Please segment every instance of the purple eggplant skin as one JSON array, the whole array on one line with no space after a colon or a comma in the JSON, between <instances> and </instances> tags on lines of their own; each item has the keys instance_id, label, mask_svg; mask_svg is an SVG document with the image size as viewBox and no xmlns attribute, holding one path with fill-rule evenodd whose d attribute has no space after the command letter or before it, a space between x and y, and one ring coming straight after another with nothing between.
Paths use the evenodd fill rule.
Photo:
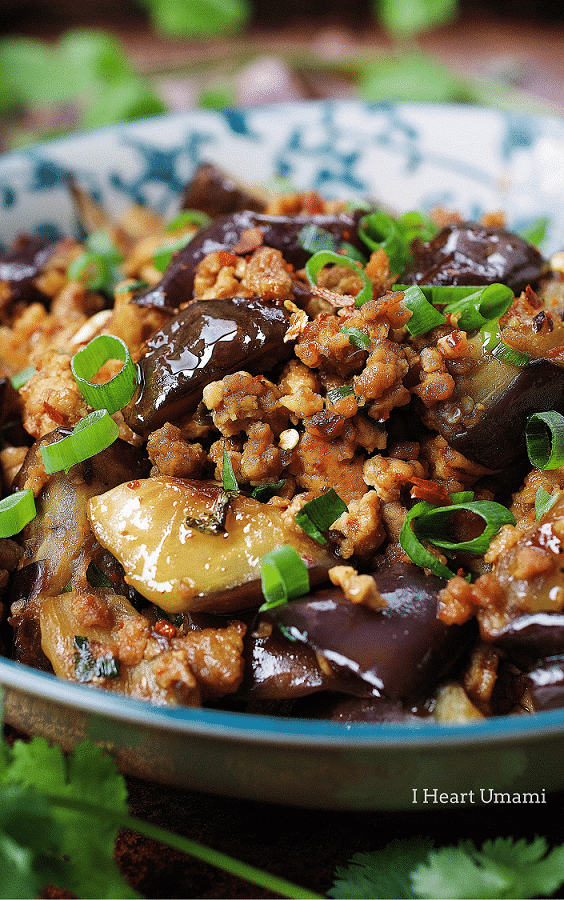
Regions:
<instances>
[{"instance_id":1,"label":"purple eggplant skin","mask_svg":"<svg viewBox=\"0 0 564 900\"><path fill-rule=\"evenodd\" d=\"M304 642L326 658L333 667L352 672L370 687L372 696L407 705L417 704L421 697L428 697L468 647L476 635L475 623L470 622L463 626L447 626L437 618L437 594L445 582L412 565L402 565L373 573L379 591L387 603L387 607L376 610L347 601L340 587L330 587L272 609L268 614L271 620L281 626L292 639Z\"/></svg>"},{"instance_id":2,"label":"purple eggplant skin","mask_svg":"<svg viewBox=\"0 0 564 900\"><path fill-rule=\"evenodd\" d=\"M6 292L0 306L0 324L10 324L14 316L24 308L32 303L39 302L47 306L51 300L36 286L34 281L60 245L60 241L49 242L37 235L22 235L13 246L0 256L0 282L6 283L10 289Z\"/></svg>"},{"instance_id":3,"label":"purple eggplant skin","mask_svg":"<svg viewBox=\"0 0 564 900\"><path fill-rule=\"evenodd\" d=\"M515 376L492 404L487 406L479 420L465 429L463 418L459 428L440 430L451 447L467 458L492 470L504 469L526 453L525 432L527 420L532 414L553 409L564 414L564 368L546 359L533 359L526 367L515 367Z\"/></svg>"},{"instance_id":4,"label":"purple eggplant skin","mask_svg":"<svg viewBox=\"0 0 564 900\"><path fill-rule=\"evenodd\" d=\"M546 612L542 611L519 616L513 619L497 632L493 640L495 647L503 653L505 657L518 666L526 670L531 668L540 661L553 657L564 656L564 614L556 612Z\"/></svg>"},{"instance_id":5,"label":"purple eggplant skin","mask_svg":"<svg viewBox=\"0 0 564 900\"><path fill-rule=\"evenodd\" d=\"M181 311L152 336L138 365L139 383L135 394L123 411L125 420L132 430L145 436L168 421L173 422L194 412L201 400L202 390L209 383L241 369L253 375L265 373L293 355L293 343L283 341L289 323L288 314L281 304L256 298L232 298L195 301Z\"/></svg>"},{"instance_id":6,"label":"purple eggplant skin","mask_svg":"<svg viewBox=\"0 0 564 900\"><path fill-rule=\"evenodd\" d=\"M547 263L536 247L512 232L471 222L465 222L447 226L427 242L414 241L411 246L412 258L408 273L402 276L402 283L425 285L485 285L498 282L506 284L518 293L529 284L534 285L547 270Z\"/></svg>"},{"instance_id":7,"label":"purple eggplant skin","mask_svg":"<svg viewBox=\"0 0 564 900\"><path fill-rule=\"evenodd\" d=\"M263 212L266 203L260 196L254 195L227 173L212 163L202 163L197 168L192 178L186 187L181 206L181 210L197 210L203 212L212 219L225 215L244 210L252 210L256 212Z\"/></svg>"},{"instance_id":8,"label":"purple eggplant skin","mask_svg":"<svg viewBox=\"0 0 564 900\"><path fill-rule=\"evenodd\" d=\"M527 691L535 712L564 708L564 656L550 658L540 662L527 673Z\"/></svg>"},{"instance_id":9,"label":"purple eggplant skin","mask_svg":"<svg viewBox=\"0 0 564 900\"><path fill-rule=\"evenodd\" d=\"M323 214L292 216L271 216L250 210L244 210L216 218L210 225L203 228L174 257L157 285L138 293L132 302L137 305L148 306L174 312L193 298L194 280L197 268L206 255L220 251L230 251L239 241L243 232L248 229L259 227L263 235L263 245L280 250L286 262L291 264L296 270L304 266L311 254L302 247L299 240L300 233L305 225L316 225L328 232L334 237L337 245L344 239L365 254L366 249L357 233L358 223L365 210L335 215Z\"/></svg>"}]
</instances>

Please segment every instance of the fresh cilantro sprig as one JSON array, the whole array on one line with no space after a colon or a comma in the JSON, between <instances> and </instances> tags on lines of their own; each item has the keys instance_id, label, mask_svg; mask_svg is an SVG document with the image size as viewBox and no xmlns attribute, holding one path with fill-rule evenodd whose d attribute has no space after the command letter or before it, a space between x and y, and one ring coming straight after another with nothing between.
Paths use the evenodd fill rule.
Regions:
<instances>
[{"instance_id":1,"label":"fresh cilantro sprig","mask_svg":"<svg viewBox=\"0 0 564 900\"><path fill-rule=\"evenodd\" d=\"M141 896L128 885L115 862L114 851L118 830L125 828L170 846L284 897L319 900L319 895L183 837L130 816L128 812L126 783L111 759L89 740L81 743L68 756L42 738L37 737L28 742L16 740L11 748L5 741L0 744L0 898L35 898L47 884L55 884L81 897L112 898L116 900L129 900Z\"/></svg>"},{"instance_id":2,"label":"fresh cilantro sprig","mask_svg":"<svg viewBox=\"0 0 564 900\"><path fill-rule=\"evenodd\" d=\"M429 838L414 838L404 841L395 841L378 851L355 854L348 865L337 868L334 883L327 896L342 900L369 898L373 899L394 897L398 900L435 900L469 898L476 900L483 898L511 898L519 900L541 896L551 896L564 881L564 844L550 849L544 837L537 837L530 841L501 838L486 841L478 848L471 840L464 840L453 846L447 846L436 849Z\"/></svg>"}]
</instances>

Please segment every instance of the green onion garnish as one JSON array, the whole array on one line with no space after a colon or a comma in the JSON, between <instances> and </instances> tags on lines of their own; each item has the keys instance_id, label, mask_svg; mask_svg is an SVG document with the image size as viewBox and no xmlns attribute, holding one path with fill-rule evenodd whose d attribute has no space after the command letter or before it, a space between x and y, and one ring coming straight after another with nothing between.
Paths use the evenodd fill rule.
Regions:
<instances>
[{"instance_id":1,"label":"green onion garnish","mask_svg":"<svg viewBox=\"0 0 564 900\"><path fill-rule=\"evenodd\" d=\"M233 468L230 456L229 455L224 444L223 448L222 465L222 482L224 491L239 492L239 487Z\"/></svg>"},{"instance_id":2,"label":"green onion garnish","mask_svg":"<svg viewBox=\"0 0 564 900\"><path fill-rule=\"evenodd\" d=\"M0 538L6 538L17 534L36 516L36 510L33 492L30 488L17 492L6 497L0 501Z\"/></svg>"},{"instance_id":3,"label":"green onion garnish","mask_svg":"<svg viewBox=\"0 0 564 900\"><path fill-rule=\"evenodd\" d=\"M341 514L348 511L348 507L332 487L322 495L313 499L304 505L295 516L295 521L302 529L306 533L320 544L326 544L327 541L322 532L326 531Z\"/></svg>"},{"instance_id":4,"label":"green onion garnish","mask_svg":"<svg viewBox=\"0 0 564 900\"><path fill-rule=\"evenodd\" d=\"M399 275L407 268L410 258L410 246L415 237L425 241L436 234L438 229L430 220L426 219L419 213L415 211L411 211L396 219L379 209L366 215L360 220L358 234L371 251L382 248L388 256L390 274Z\"/></svg>"},{"instance_id":5,"label":"green onion garnish","mask_svg":"<svg viewBox=\"0 0 564 900\"><path fill-rule=\"evenodd\" d=\"M169 265L174 254L184 248L191 239L188 235L183 235L181 237L165 242L153 253L152 258L153 262L158 270L163 273Z\"/></svg>"},{"instance_id":6,"label":"green onion garnish","mask_svg":"<svg viewBox=\"0 0 564 900\"><path fill-rule=\"evenodd\" d=\"M112 335L99 335L91 340L86 346L75 354L71 361L71 369L84 399L93 409L106 409L111 414L124 407L132 397L136 387L138 376L136 367L132 360L128 347L123 340ZM91 380L105 363L111 359L120 360L123 364L122 368L105 384L93 384Z\"/></svg>"},{"instance_id":7,"label":"green onion garnish","mask_svg":"<svg viewBox=\"0 0 564 900\"><path fill-rule=\"evenodd\" d=\"M559 491L556 491L553 496L543 487L538 487L535 497L535 514L536 520L540 520L544 514L548 512L555 503L559 495Z\"/></svg>"},{"instance_id":8,"label":"green onion garnish","mask_svg":"<svg viewBox=\"0 0 564 900\"><path fill-rule=\"evenodd\" d=\"M92 233L85 241L87 249L74 260L70 264L67 271L69 280L83 282L90 290L99 291L111 294L115 286L123 277L119 266L123 259L122 255L107 232L100 230Z\"/></svg>"},{"instance_id":9,"label":"green onion garnish","mask_svg":"<svg viewBox=\"0 0 564 900\"><path fill-rule=\"evenodd\" d=\"M335 247L335 242L333 237L329 232L317 225L311 223L304 226L301 230L297 239L298 245L311 254L322 251L334 251Z\"/></svg>"},{"instance_id":10,"label":"green onion garnish","mask_svg":"<svg viewBox=\"0 0 564 900\"><path fill-rule=\"evenodd\" d=\"M194 226L198 228L202 228L210 224L211 220L210 216L201 210L192 209L182 211L169 222L166 227L166 232L173 232L185 227Z\"/></svg>"},{"instance_id":11,"label":"green onion garnish","mask_svg":"<svg viewBox=\"0 0 564 900\"><path fill-rule=\"evenodd\" d=\"M362 350L368 350L371 345L371 339L366 333L355 327L342 326L339 331L347 336L350 344L351 344Z\"/></svg>"},{"instance_id":12,"label":"green onion garnish","mask_svg":"<svg viewBox=\"0 0 564 900\"><path fill-rule=\"evenodd\" d=\"M460 299L449 302L443 309L444 314L456 316L459 329L466 331L477 330L493 319L498 319L506 313L515 298L512 289L501 283L492 283ZM432 302L438 302L434 297Z\"/></svg>"},{"instance_id":13,"label":"green onion garnish","mask_svg":"<svg viewBox=\"0 0 564 900\"><path fill-rule=\"evenodd\" d=\"M481 328L482 347L483 351L512 364L521 367L527 366L531 358L529 354L520 351L507 345L502 339L499 319L493 319L484 324Z\"/></svg>"},{"instance_id":14,"label":"green onion garnish","mask_svg":"<svg viewBox=\"0 0 564 900\"><path fill-rule=\"evenodd\" d=\"M404 290L404 298L402 302L408 309L412 311L412 315L405 326L410 333L414 336L427 333L428 331L437 326L446 323L446 318L428 301L420 287L414 285Z\"/></svg>"},{"instance_id":15,"label":"green onion garnish","mask_svg":"<svg viewBox=\"0 0 564 900\"><path fill-rule=\"evenodd\" d=\"M329 403L334 404L338 403L341 400L349 396L354 395L354 390L352 386L344 384L329 390L326 398Z\"/></svg>"},{"instance_id":16,"label":"green onion garnish","mask_svg":"<svg viewBox=\"0 0 564 900\"><path fill-rule=\"evenodd\" d=\"M423 540L443 550L479 555L485 553L493 537L504 524L515 524L515 518L507 508L493 501L473 501L471 492L450 495L453 502L450 506L439 507L425 501L418 503L408 512L400 533L400 544L409 557L415 564L429 569L436 575L443 578L453 577L454 573L440 562L421 542ZM453 541L446 536L450 531L452 514L461 511L465 511L477 515L485 521L484 529L478 537L467 541Z\"/></svg>"},{"instance_id":17,"label":"green onion garnish","mask_svg":"<svg viewBox=\"0 0 564 900\"><path fill-rule=\"evenodd\" d=\"M276 482L266 483L256 486L251 493L251 497L265 503L279 491L283 488L286 483L286 479L282 479Z\"/></svg>"},{"instance_id":18,"label":"green onion garnish","mask_svg":"<svg viewBox=\"0 0 564 900\"><path fill-rule=\"evenodd\" d=\"M119 434L119 427L110 416L106 409L98 409L88 415L77 424L71 434L54 443L42 446L40 450L46 472L49 474L63 470L67 473L72 465L83 461L106 449L116 440Z\"/></svg>"},{"instance_id":19,"label":"green onion garnish","mask_svg":"<svg viewBox=\"0 0 564 900\"><path fill-rule=\"evenodd\" d=\"M119 286L115 289L115 294L119 294L138 291L138 290L142 290L150 286L148 281L143 280L136 280L136 281L127 283Z\"/></svg>"},{"instance_id":20,"label":"green onion garnish","mask_svg":"<svg viewBox=\"0 0 564 900\"><path fill-rule=\"evenodd\" d=\"M301 557L291 545L282 545L269 552L260 560L261 572L261 584L265 602L260 608L261 611L275 607L309 592L309 576L307 567Z\"/></svg>"},{"instance_id":21,"label":"green onion garnish","mask_svg":"<svg viewBox=\"0 0 564 900\"><path fill-rule=\"evenodd\" d=\"M542 217L532 222L527 226L519 230L518 232L521 237L530 243L536 246L540 245L545 239L552 224L550 219L546 217Z\"/></svg>"},{"instance_id":22,"label":"green onion garnish","mask_svg":"<svg viewBox=\"0 0 564 900\"><path fill-rule=\"evenodd\" d=\"M11 383L15 390L20 390L20 388L24 386L31 377L35 374L36 370L34 366L30 366L14 374L10 379Z\"/></svg>"},{"instance_id":23,"label":"green onion garnish","mask_svg":"<svg viewBox=\"0 0 564 900\"><path fill-rule=\"evenodd\" d=\"M319 272L327 265L333 265L349 267L361 278L363 286L361 290L355 299L355 306L362 306L366 301L372 299L373 293L372 285L368 277L365 273L356 263L353 259L333 251L326 250L317 252L307 261L305 268L306 276L311 284L316 285Z\"/></svg>"},{"instance_id":24,"label":"green onion garnish","mask_svg":"<svg viewBox=\"0 0 564 900\"><path fill-rule=\"evenodd\" d=\"M564 464L564 416L555 410L537 413L529 417L527 421L525 432L527 450L530 462L539 469L544 470L556 469Z\"/></svg>"}]
</instances>

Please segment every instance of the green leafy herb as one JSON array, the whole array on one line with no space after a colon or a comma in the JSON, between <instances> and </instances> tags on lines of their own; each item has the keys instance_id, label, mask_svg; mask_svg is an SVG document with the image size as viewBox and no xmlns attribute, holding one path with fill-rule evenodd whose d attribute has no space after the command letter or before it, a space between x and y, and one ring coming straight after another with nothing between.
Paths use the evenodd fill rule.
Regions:
<instances>
[{"instance_id":1,"label":"green leafy herb","mask_svg":"<svg viewBox=\"0 0 564 900\"><path fill-rule=\"evenodd\" d=\"M239 487L233 468L232 462L224 443L222 461L222 479L223 487L225 491L237 493L239 491Z\"/></svg>"},{"instance_id":2,"label":"green leafy herb","mask_svg":"<svg viewBox=\"0 0 564 900\"><path fill-rule=\"evenodd\" d=\"M149 9L154 24L159 31L168 36L198 38L218 34L225 34L239 30L248 22L251 12L251 3L247 0L191 0L187 2L180 0L143 0L144 5Z\"/></svg>"},{"instance_id":3,"label":"green leafy herb","mask_svg":"<svg viewBox=\"0 0 564 900\"><path fill-rule=\"evenodd\" d=\"M74 636L74 668L77 679L81 682L87 682L92 681L95 677L102 678L115 678L119 677L119 660L110 654L97 657L93 655L88 637L80 636Z\"/></svg>"},{"instance_id":4,"label":"green leafy herb","mask_svg":"<svg viewBox=\"0 0 564 900\"><path fill-rule=\"evenodd\" d=\"M358 328L343 326L338 330L348 337L349 343L362 350L368 350L371 345L371 340L369 336Z\"/></svg>"},{"instance_id":5,"label":"green leafy herb","mask_svg":"<svg viewBox=\"0 0 564 900\"><path fill-rule=\"evenodd\" d=\"M197 517L187 517L186 522L188 526L205 534L217 535L225 532L225 528L226 518L232 494L232 492L224 489L219 491L217 496L209 508L207 513Z\"/></svg>"},{"instance_id":6,"label":"green leafy herb","mask_svg":"<svg viewBox=\"0 0 564 900\"><path fill-rule=\"evenodd\" d=\"M551 896L564 880L564 845L549 850L546 840L536 836L531 842L506 838L485 841L479 849L472 841L460 841L457 845L434 849L433 842L427 838L416 838L405 841L396 841L376 852L355 854L348 865L337 869L335 881L327 895L344 900L351 898L410 898L414 900L441 900L445 898L531 898L538 896Z\"/></svg>"},{"instance_id":7,"label":"green leafy herb","mask_svg":"<svg viewBox=\"0 0 564 900\"><path fill-rule=\"evenodd\" d=\"M286 479L282 479L276 482L262 484L254 487L250 495L261 502L266 502L280 490L283 488L286 483Z\"/></svg>"}]
</instances>

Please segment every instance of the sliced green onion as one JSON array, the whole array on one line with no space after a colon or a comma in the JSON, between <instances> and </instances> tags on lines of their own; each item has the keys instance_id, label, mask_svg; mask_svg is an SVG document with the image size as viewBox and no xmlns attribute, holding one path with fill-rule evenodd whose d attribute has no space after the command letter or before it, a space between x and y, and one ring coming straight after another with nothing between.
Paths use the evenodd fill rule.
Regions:
<instances>
[{"instance_id":1,"label":"sliced green onion","mask_svg":"<svg viewBox=\"0 0 564 900\"><path fill-rule=\"evenodd\" d=\"M446 304L460 300L480 290L481 286L461 285L428 285L422 284L418 286L423 293L428 301L436 305L444 306ZM413 285L397 283L393 286L395 291L402 290L406 290Z\"/></svg>"},{"instance_id":2,"label":"sliced green onion","mask_svg":"<svg viewBox=\"0 0 564 900\"><path fill-rule=\"evenodd\" d=\"M98 409L88 415L77 424L71 434L51 444L42 446L40 450L46 472L49 474L63 470L67 473L72 465L83 461L106 449L119 437L119 427L110 416L106 409Z\"/></svg>"},{"instance_id":3,"label":"sliced green onion","mask_svg":"<svg viewBox=\"0 0 564 900\"><path fill-rule=\"evenodd\" d=\"M531 359L530 355L515 349L503 342L501 335L501 331L499 319L494 319L485 323L481 328L482 348L484 352L489 353L497 358L519 367L524 367L528 365Z\"/></svg>"},{"instance_id":4,"label":"sliced green onion","mask_svg":"<svg viewBox=\"0 0 564 900\"><path fill-rule=\"evenodd\" d=\"M123 278L119 265L123 261L123 257L107 232L102 230L91 233L85 241L87 249L70 263L67 272L69 280L85 283L90 290L101 291L111 294L116 284Z\"/></svg>"},{"instance_id":5,"label":"sliced green onion","mask_svg":"<svg viewBox=\"0 0 564 900\"><path fill-rule=\"evenodd\" d=\"M261 573L261 584L265 602L260 608L260 612L280 605L290 600L308 593L310 587L308 569L301 557L291 545L281 545L270 552L260 559Z\"/></svg>"},{"instance_id":6,"label":"sliced green onion","mask_svg":"<svg viewBox=\"0 0 564 900\"><path fill-rule=\"evenodd\" d=\"M295 516L295 521L302 529L306 533L320 544L326 544L327 541L323 534L341 514L348 511L348 507L332 487L322 495L313 499L304 505Z\"/></svg>"},{"instance_id":7,"label":"sliced green onion","mask_svg":"<svg viewBox=\"0 0 564 900\"><path fill-rule=\"evenodd\" d=\"M166 227L166 232L172 232L188 226L195 226L198 228L202 228L210 224L211 220L210 216L201 210L192 209L182 211L169 222Z\"/></svg>"},{"instance_id":8,"label":"sliced green onion","mask_svg":"<svg viewBox=\"0 0 564 900\"><path fill-rule=\"evenodd\" d=\"M132 292L144 289L150 286L148 281L143 280L139 280L132 282L118 286L115 290L115 294L120 294L125 293Z\"/></svg>"},{"instance_id":9,"label":"sliced green onion","mask_svg":"<svg viewBox=\"0 0 564 900\"><path fill-rule=\"evenodd\" d=\"M156 249L152 256L153 262L158 270L163 273L169 265L175 253L183 249L191 239L188 235L184 235L173 240L163 243L160 247Z\"/></svg>"},{"instance_id":10,"label":"sliced green onion","mask_svg":"<svg viewBox=\"0 0 564 900\"><path fill-rule=\"evenodd\" d=\"M132 360L128 347L123 340L112 335L99 335L91 340L87 345L76 353L71 361L71 369L84 399L93 409L106 409L111 414L124 407L132 397L137 384L138 376L136 367ZM123 364L122 368L105 384L93 384L91 380L105 363L112 359L120 360Z\"/></svg>"},{"instance_id":11,"label":"sliced green onion","mask_svg":"<svg viewBox=\"0 0 564 900\"><path fill-rule=\"evenodd\" d=\"M313 223L304 226L301 230L297 239L298 245L311 254L322 251L334 251L335 247L335 241L333 236L328 231Z\"/></svg>"},{"instance_id":12,"label":"sliced green onion","mask_svg":"<svg viewBox=\"0 0 564 900\"><path fill-rule=\"evenodd\" d=\"M538 487L535 497L535 514L536 520L540 520L544 514L548 512L555 503L559 495L559 491L557 491L552 495L542 487Z\"/></svg>"},{"instance_id":13,"label":"sliced green onion","mask_svg":"<svg viewBox=\"0 0 564 900\"><path fill-rule=\"evenodd\" d=\"M286 479L280 479L279 481L258 485L251 491L251 497L260 501L261 502L266 502L286 485Z\"/></svg>"},{"instance_id":14,"label":"sliced green onion","mask_svg":"<svg viewBox=\"0 0 564 900\"><path fill-rule=\"evenodd\" d=\"M31 521L36 517L36 509L33 491L28 488L10 495L4 498L0 502L0 538L6 538L17 534Z\"/></svg>"},{"instance_id":15,"label":"sliced green onion","mask_svg":"<svg viewBox=\"0 0 564 900\"><path fill-rule=\"evenodd\" d=\"M34 366L30 366L13 375L10 379L11 383L15 390L20 390L21 386L22 388L36 372L36 368Z\"/></svg>"},{"instance_id":16,"label":"sliced green onion","mask_svg":"<svg viewBox=\"0 0 564 900\"><path fill-rule=\"evenodd\" d=\"M443 312L447 315L457 316L457 325L461 330L468 331L477 330L494 318L498 319L505 314L513 302L514 294L512 289L501 283L492 283L465 297L451 302L444 307Z\"/></svg>"},{"instance_id":17,"label":"sliced green onion","mask_svg":"<svg viewBox=\"0 0 564 900\"><path fill-rule=\"evenodd\" d=\"M433 505L423 500L415 505L408 511L400 532L399 541L402 548L414 564L429 570L438 577L448 579L456 574L447 567L424 546L416 535L413 527L416 520Z\"/></svg>"},{"instance_id":18,"label":"sliced green onion","mask_svg":"<svg viewBox=\"0 0 564 900\"><path fill-rule=\"evenodd\" d=\"M552 223L550 219L546 217L542 217L532 222L527 226L519 230L519 234L523 239L536 246L540 245L545 240Z\"/></svg>"},{"instance_id":19,"label":"sliced green onion","mask_svg":"<svg viewBox=\"0 0 564 900\"><path fill-rule=\"evenodd\" d=\"M441 549L478 555L485 553L489 546L493 537L505 523L515 525L515 519L512 513L504 506L493 501L484 500L454 503L448 506L434 507L422 513L414 527L418 537L431 543ZM449 533L450 522L453 512L464 511L475 514L484 520L485 525L481 534L472 540L464 541L453 541L443 536Z\"/></svg>"},{"instance_id":20,"label":"sliced green onion","mask_svg":"<svg viewBox=\"0 0 564 900\"><path fill-rule=\"evenodd\" d=\"M383 211L376 211L363 216L359 224L358 232L360 237L372 252L381 248L385 251L389 262L389 269L391 274L398 275L406 268L409 260L409 244L398 225L396 220Z\"/></svg>"},{"instance_id":21,"label":"sliced green onion","mask_svg":"<svg viewBox=\"0 0 564 900\"><path fill-rule=\"evenodd\" d=\"M361 290L355 299L355 306L362 306L366 301L372 299L373 293L372 285L368 277L362 269L350 258L334 251L325 250L317 252L307 261L305 268L306 276L311 284L316 285L319 272L327 265L333 265L349 267L361 278L363 286Z\"/></svg>"},{"instance_id":22,"label":"sliced green onion","mask_svg":"<svg viewBox=\"0 0 564 900\"><path fill-rule=\"evenodd\" d=\"M427 333L428 331L437 326L446 323L446 319L426 298L423 292L419 287L414 285L404 290L403 304L413 312L405 327L414 336Z\"/></svg>"},{"instance_id":23,"label":"sliced green onion","mask_svg":"<svg viewBox=\"0 0 564 900\"><path fill-rule=\"evenodd\" d=\"M233 468L230 456L229 455L224 444L223 448L222 467L222 483L225 491L239 492L239 487Z\"/></svg>"},{"instance_id":24,"label":"sliced green onion","mask_svg":"<svg viewBox=\"0 0 564 900\"><path fill-rule=\"evenodd\" d=\"M339 331L347 336L350 344L351 344L362 350L368 350L371 345L371 339L366 333L355 327L342 326Z\"/></svg>"},{"instance_id":25,"label":"sliced green onion","mask_svg":"<svg viewBox=\"0 0 564 900\"><path fill-rule=\"evenodd\" d=\"M558 468L564 464L564 417L555 410L540 412L529 417L526 425L525 434L527 450L530 462L540 470L549 470Z\"/></svg>"}]
</instances>

